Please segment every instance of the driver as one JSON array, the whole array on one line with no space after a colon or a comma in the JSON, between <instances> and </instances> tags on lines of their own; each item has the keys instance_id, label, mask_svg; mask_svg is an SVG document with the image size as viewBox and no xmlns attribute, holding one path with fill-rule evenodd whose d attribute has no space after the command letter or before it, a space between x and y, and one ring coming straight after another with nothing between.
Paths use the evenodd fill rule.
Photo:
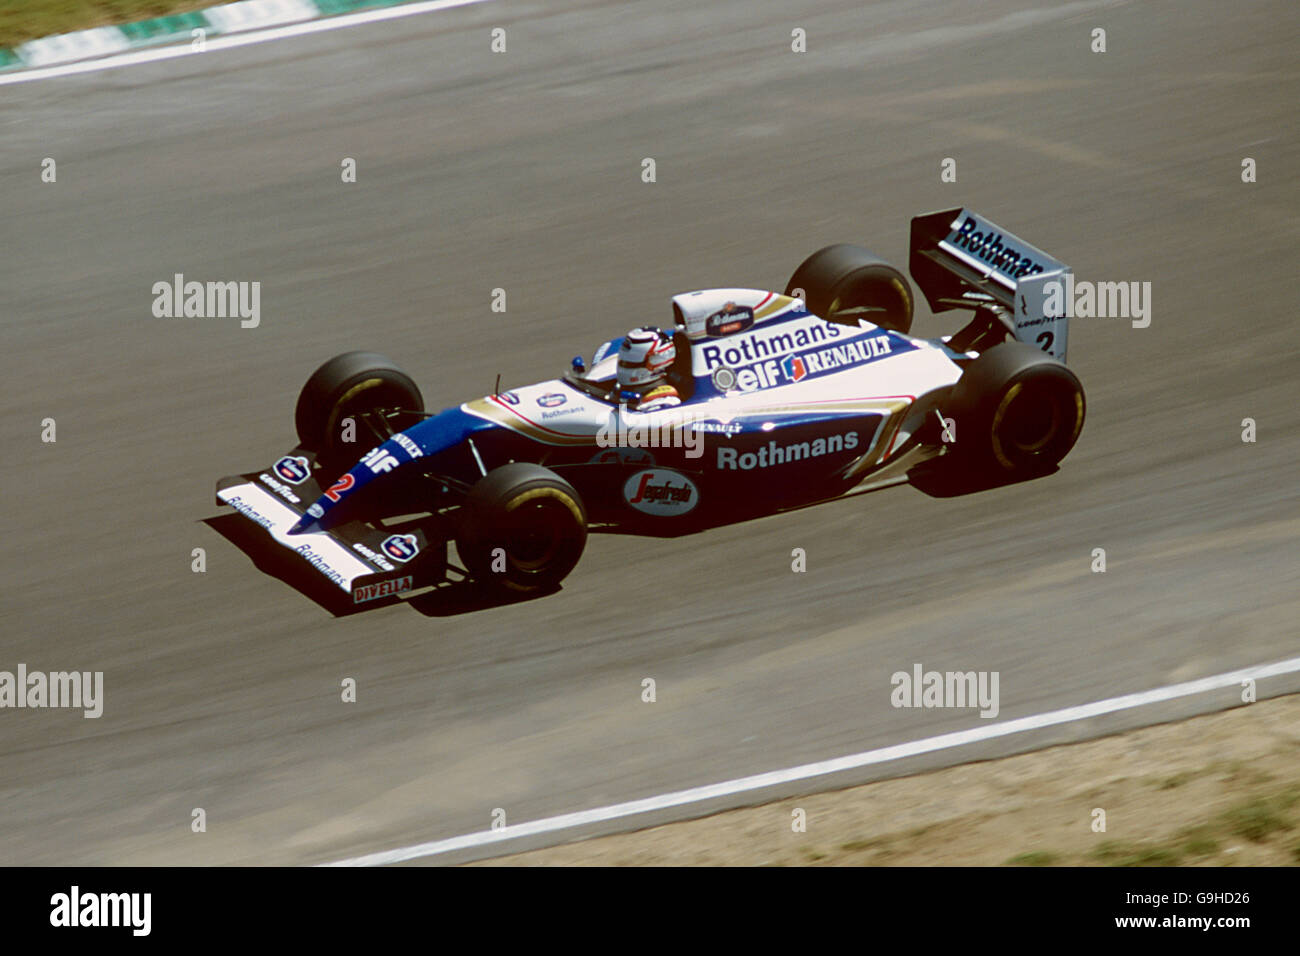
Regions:
<instances>
[{"instance_id":1,"label":"driver","mask_svg":"<svg viewBox=\"0 0 1300 956\"><path fill-rule=\"evenodd\" d=\"M637 411L652 411L671 407L681 404L681 399L676 389L666 381L666 377L676 358L676 348L671 334L651 326L632 329L624 338L618 353L617 380L620 401L628 403Z\"/></svg>"}]
</instances>

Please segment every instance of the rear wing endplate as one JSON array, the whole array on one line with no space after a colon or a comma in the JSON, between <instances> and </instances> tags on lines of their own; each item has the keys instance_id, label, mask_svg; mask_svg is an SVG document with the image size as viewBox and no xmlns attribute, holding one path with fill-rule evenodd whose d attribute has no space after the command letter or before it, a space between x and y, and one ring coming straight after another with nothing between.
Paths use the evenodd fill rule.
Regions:
<instances>
[{"instance_id":1,"label":"rear wing endplate","mask_svg":"<svg viewBox=\"0 0 1300 956\"><path fill-rule=\"evenodd\" d=\"M971 210L960 208L926 214L912 219L911 228L909 270L923 292L932 311L939 312L961 307L949 300L964 299L973 304L992 299L1009 313L1017 339L1034 345L1064 362L1067 353L1068 323L1064 308L1053 308L1050 315L1044 306L1053 288L1058 302L1063 302L1064 276L1072 271L1070 267Z\"/></svg>"}]
</instances>

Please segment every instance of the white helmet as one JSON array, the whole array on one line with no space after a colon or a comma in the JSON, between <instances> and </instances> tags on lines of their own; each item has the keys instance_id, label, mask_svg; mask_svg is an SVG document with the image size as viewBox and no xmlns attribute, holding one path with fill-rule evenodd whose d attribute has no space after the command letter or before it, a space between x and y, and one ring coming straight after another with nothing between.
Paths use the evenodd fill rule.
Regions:
<instances>
[{"instance_id":1,"label":"white helmet","mask_svg":"<svg viewBox=\"0 0 1300 956\"><path fill-rule=\"evenodd\" d=\"M663 380L676 358L676 348L671 335L652 327L641 327L630 331L624 338L618 353L617 379L620 389L640 389Z\"/></svg>"}]
</instances>

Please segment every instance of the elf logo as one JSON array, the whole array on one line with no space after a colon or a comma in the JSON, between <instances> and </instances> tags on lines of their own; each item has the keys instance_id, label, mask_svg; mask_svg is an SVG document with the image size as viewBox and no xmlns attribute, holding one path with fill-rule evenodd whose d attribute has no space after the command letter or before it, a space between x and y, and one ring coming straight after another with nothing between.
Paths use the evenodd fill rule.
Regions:
<instances>
[{"instance_id":1,"label":"elf logo","mask_svg":"<svg viewBox=\"0 0 1300 956\"><path fill-rule=\"evenodd\" d=\"M802 380L807 374L807 366L802 356L795 355L786 357L781 360L781 366L787 378L791 381L796 382Z\"/></svg>"},{"instance_id":2,"label":"elf logo","mask_svg":"<svg viewBox=\"0 0 1300 956\"><path fill-rule=\"evenodd\" d=\"M789 381L796 382L810 376L816 376L859 365L915 348L900 341L897 347L886 334L851 339L845 342L814 351L783 357L780 361L782 370Z\"/></svg>"},{"instance_id":3,"label":"elf logo","mask_svg":"<svg viewBox=\"0 0 1300 956\"><path fill-rule=\"evenodd\" d=\"M677 472L655 469L648 469L636 473L627 479L623 488L624 500L633 508L644 513L659 516L676 516L688 513L694 509L699 499L698 489L687 476Z\"/></svg>"},{"instance_id":4,"label":"elf logo","mask_svg":"<svg viewBox=\"0 0 1300 956\"><path fill-rule=\"evenodd\" d=\"M385 555L394 560L405 563L413 558L419 553L419 549L416 536L412 534L396 534L389 537L382 543L381 548Z\"/></svg>"},{"instance_id":5,"label":"elf logo","mask_svg":"<svg viewBox=\"0 0 1300 956\"><path fill-rule=\"evenodd\" d=\"M292 484L299 484L310 476L310 471L308 460L301 456L285 456L278 460L273 467L274 473L283 480Z\"/></svg>"}]
</instances>

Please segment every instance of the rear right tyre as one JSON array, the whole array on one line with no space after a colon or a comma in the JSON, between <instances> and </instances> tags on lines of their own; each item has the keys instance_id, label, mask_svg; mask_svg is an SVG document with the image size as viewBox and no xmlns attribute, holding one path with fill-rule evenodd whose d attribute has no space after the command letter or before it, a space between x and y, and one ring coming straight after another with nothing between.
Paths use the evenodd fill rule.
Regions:
<instances>
[{"instance_id":1,"label":"rear right tyre","mask_svg":"<svg viewBox=\"0 0 1300 956\"><path fill-rule=\"evenodd\" d=\"M883 328L906 333L912 327L913 301L910 286L901 272L865 248L849 244L838 244L826 247L812 254L796 269L787 286L786 295L802 295L810 312L829 321L856 327L860 318ZM848 314L836 315L850 309Z\"/></svg>"}]
</instances>

